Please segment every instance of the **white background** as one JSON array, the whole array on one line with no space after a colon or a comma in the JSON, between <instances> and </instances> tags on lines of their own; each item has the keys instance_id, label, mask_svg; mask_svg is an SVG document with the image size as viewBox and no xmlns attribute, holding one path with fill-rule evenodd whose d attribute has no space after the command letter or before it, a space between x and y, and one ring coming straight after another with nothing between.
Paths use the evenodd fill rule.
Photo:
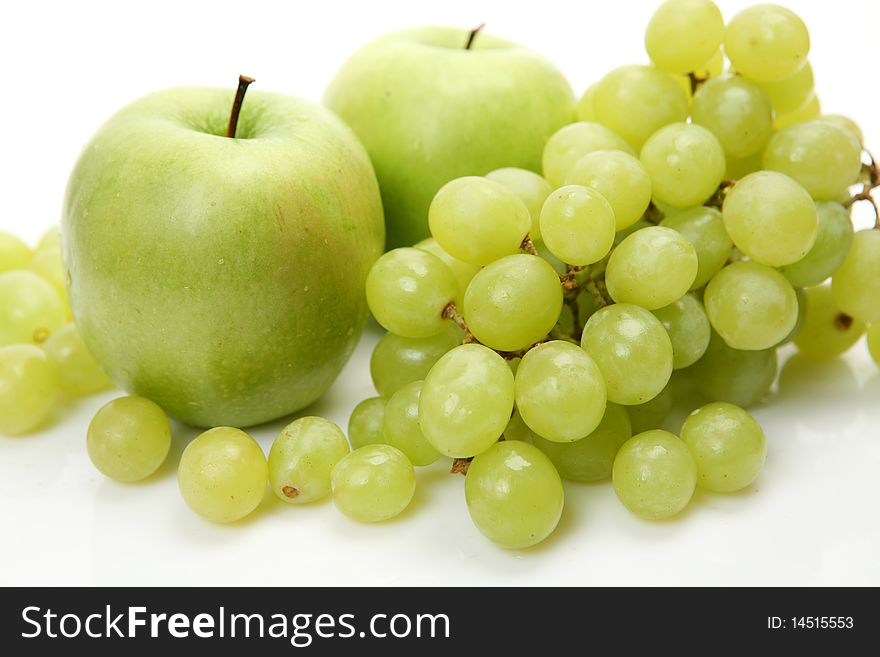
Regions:
<instances>
[{"instance_id":1,"label":"white background","mask_svg":"<svg viewBox=\"0 0 880 657\"><path fill-rule=\"evenodd\" d=\"M650 523L634 518L617 502L609 484L566 486L566 508L557 533L541 547L520 553L499 549L483 539L470 522L464 502L462 477L448 475L444 463L419 471L419 489L410 508L397 520L374 526L358 525L342 517L329 502L291 509L270 497L253 517L231 526L213 526L193 514L179 498L174 471L178 453L194 432L178 427L176 450L158 475L136 486L107 481L93 469L84 451L85 428L94 412L118 391L71 403L51 428L29 437L0 438L0 584L239 584L243 585L428 584L880 584L880 431L880 377L862 342L842 360L818 366L795 358L783 368L780 389L754 412L765 428L769 446L767 465L757 482L745 492L728 496L698 494L686 512L672 522ZM4 78L0 86L0 228L33 240L58 219L66 178L83 144L107 117L130 100L156 89L181 84L234 85L239 72L254 76L260 88L288 92L318 101L336 68L363 42L396 28L433 23L470 27L486 20L487 30L540 49L560 66L578 93L614 65L643 61L642 34L655 2L431 2L191 2L154 0L148 3L7 3L0 26L0 56ZM791 1L813 34L811 59L824 109L849 114L862 123L868 144L880 144L880 113L876 80L879 5L871 0ZM326 415L344 427L354 403L374 394L368 374L369 352L380 332L369 328L354 358L326 397L307 412ZM267 451L283 422L253 432ZM721 0L726 18L749 2Z\"/></svg>"}]
</instances>

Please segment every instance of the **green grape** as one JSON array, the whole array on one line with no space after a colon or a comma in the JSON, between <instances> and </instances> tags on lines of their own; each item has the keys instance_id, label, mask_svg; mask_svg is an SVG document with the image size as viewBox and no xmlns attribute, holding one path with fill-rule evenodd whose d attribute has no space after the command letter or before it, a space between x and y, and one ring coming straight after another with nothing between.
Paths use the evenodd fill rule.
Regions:
<instances>
[{"instance_id":1,"label":"green grape","mask_svg":"<svg viewBox=\"0 0 880 657\"><path fill-rule=\"evenodd\" d=\"M621 446L614 461L612 473L612 480L616 495L628 510L642 518L654 520L669 518L683 510L693 496L697 475L696 465L685 443L672 433L656 429L636 434Z\"/></svg>"},{"instance_id":2,"label":"green grape","mask_svg":"<svg viewBox=\"0 0 880 657\"><path fill-rule=\"evenodd\" d=\"M504 441L495 444L474 458L469 467L465 483L465 496L471 518L477 528L490 540L506 548L523 549L539 543L552 533L560 519L564 503L564 492L560 477L550 460L537 447L518 441Z\"/></svg>"},{"instance_id":3,"label":"green grape","mask_svg":"<svg viewBox=\"0 0 880 657\"><path fill-rule=\"evenodd\" d=\"M776 133L769 142L764 153L763 164L765 169L782 172L795 180L814 198L820 200L836 200L851 185L857 181L861 168L861 145L848 130L821 120L813 120L794 124Z\"/></svg>"},{"instance_id":4,"label":"green grape","mask_svg":"<svg viewBox=\"0 0 880 657\"><path fill-rule=\"evenodd\" d=\"M59 247L41 249L35 253L29 265L29 269L42 278L52 286L61 300L65 311L66 319L72 319L65 282L62 259Z\"/></svg>"},{"instance_id":5,"label":"green grape","mask_svg":"<svg viewBox=\"0 0 880 657\"><path fill-rule=\"evenodd\" d=\"M865 331L865 323L842 312L838 309L830 286L826 285L805 289L807 300L805 317L801 328L794 340L801 354L814 359L827 359L834 358L842 354L855 344Z\"/></svg>"},{"instance_id":6,"label":"green grape","mask_svg":"<svg viewBox=\"0 0 880 657\"><path fill-rule=\"evenodd\" d=\"M415 492L416 480L413 466L401 451L389 445L372 444L360 448L343 457L333 469L331 475L333 500L339 510L352 519L362 522L377 522L387 520L400 514L409 504Z\"/></svg>"},{"instance_id":7,"label":"green grape","mask_svg":"<svg viewBox=\"0 0 880 657\"><path fill-rule=\"evenodd\" d=\"M779 269L792 285L799 287L810 287L820 284L835 272L845 260L852 244L854 232L848 209L836 202L817 202L818 231L814 245L803 258Z\"/></svg>"},{"instance_id":8,"label":"green grape","mask_svg":"<svg viewBox=\"0 0 880 657\"><path fill-rule=\"evenodd\" d=\"M653 226L638 231L625 238L612 252L606 271L606 282L609 294L616 302L636 304L650 310L667 306L685 294L690 288L697 274L698 260L694 247L686 237L671 228Z\"/></svg>"},{"instance_id":9,"label":"green grape","mask_svg":"<svg viewBox=\"0 0 880 657\"><path fill-rule=\"evenodd\" d=\"M729 21L724 37L724 47L733 67L742 75L758 82L772 82L784 80L797 73L806 63L810 47L809 33L802 20L792 11L774 4L760 4L742 10Z\"/></svg>"},{"instance_id":10,"label":"green grape","mask_svg":"<svg viewBox=\"0 0 880 657\"><path fill-rule=\"evenodd\" d=\"M15 236L6 232L0 231L0 273L13 270L23 269L27 268L28 264L31 260L32 256L31 250L25 243Z\"/></svg>"},{"instance_id":11,"label":"green grape","mask_svg":"<svg viewBox=\"0 0 880 657\"><path fill-rule=\"evenodd\" d=\"M697 70L708 61L718 50L724 36L724 22L721 12L711 0L666 0L657 9L648 23L645 36L645 47L652 61L659 69L672 73L686 73Z\"/></svg>"},{"instance_id":12,"label":"green grape","mask_svg":"<svg viewBox=\"0 0 880 657\"><path fill-rule=\"evenodd\" d=\"M487 449L500 437L510 418L514 402L514 377L503 358L493 351L481 345L467 344L455 348L441 358L430 371L424 382L419 402L419 423L426 438L440 452L448 456L463 458L473 456Z\"/></svg>"},{"instance_id":13,"label":"green grape","mask_svg":"<svg viewBox=\"0 0 880 657\"><path fill-rule=\"evenodd\" d=\"M815 242L818 231L818 217L816 208L810 196L796 181L781 173L768 171L762 171L746 176L735 184L724 201L722 214L725 226L735 245L745 254L757 262L772 266L781 266L796 262L807 254Z\"/></svg>"},{"instance_id":14,"label":"green grape","mask_svg":"<svg viewBox=\"0 0 880 657\"><path fill-rule=\"evenodd\" d=\"M470 176L452 180L439 190L430 205L428 218L430 231L437 242L446 252L458 259L471 264L485 265L507 255L517 253L531 226L531 218L528 208L518 196L496 181L481 177Z\"/></svg>"},{"instance_id":15,"label":"green grape","mask_svg":"<svg viewBox=\"0 0 880 657\"><path fill-rule=\"evenodd\" d=\"M697 273L691 286L691 290L703 287L724 265L730 256L733 244L725 228L721 213L717 209L703 206L698 206L664 218L661 222L660 226L676 230L681 234L693 245L697 258Z\"/></svg>"},{"instance_id":16,"label":"green grape","mask_svg":"<svg viewBox=\"0 0 880 657\"><path fill-rule=\"evenodd\" d=\"M758 86L742 77L729 74L706 81L695 93L691 110L693 122L710 130L719 141L727 157L745 158L763 150L773 131L773 108L768 98Z\"/></svg>"},{"instance_id":17,"label":"green grape","mask_svg":"<svg viewBox=\"0 0 880 657\"><path fill-rule=\"evenodd\" d=\"M369 307L378 322L388 330L400 336L412 338L424 338L439 334L447 326L442 314L448 304L453 302L458 290L458 283L449 268L437 257L419 249L411 248L398 248L384 254L373 265L367 277L366 286L366 295Z\"/></svg>"},{"instance_id":18,"label":"green grape","mask_svg":"<svg viewBox=\"0 0 880 657\"><path fill-rule=\"evenodd\" d=\"M278 498L290 504L304 504L322 499L331 494L331 471L350 451L345 435L335 423L320 417L302 417L292 422L283 429L272 444L268 459L269 486Z\"/></svg>"},{"instance_id":19,"label":"green grape","mask_svg":"<svg viewBox=\"0 0 880 657\"><path fill-rule=\"evenodd\" d=\"M614 245L615 247L621 243L625 239L636 232L640 230L654 226L654 224L642 218L634 224L616 233Z\"/></svg>"},{"instance_id":20,"label":"green grape","mask_svg":"<svg viewBox=\"0 0 880 657\"><path fill-rule=\"evenodd\" d=\"M419 425L419 400L424 381L416 381L400 389L389 399L385 408L383 427L383 432L387 443L403 452L414 466L426 466L438 460L441 455L426 439Z\"/></svg>"},{"instance_id":21,"label":"green grape","mask_svg":"<svg viewBox=\"0 0 880 657\"><path fill-rule=\"evenodd\" d=\"M486 174L486 178L498 182L520 198L529 210L531 221L529 236L534 241L541 240L540 225L540 215L544 202L554 189L547 180L538 174L526 169L510 167L493 170Z\"/></svg>"},{"instance_id":22,"label":"green grape","mask_svg":"<svg viewBox=\"0 0 880 657\"><path fill-rule=\"evenodd\" d=\"M810 63L806 62L798 71L791 76L775 82L757 82L769 99L777 115L781 116L794 112L807 102L813 93L814 83L813 71Z\"/></svg>"},{"instance_id":23,"label":"green grape","mask_svg":"<svg viewBox=\"0 0 880 657\"><path fill-rule=\"evenodd\" d=\"M662 428L672 410L674 402L674 397L672 389L672 379L660 393L650 400L642 404L625 406L631 425L631 435L654 429Z\"/></svg>"},{"instance_id":24,"label":"green grape","mask_svg":"<svg viewBox=\"0 0 880 657\"><path fill-rule=\"evenodd\" d=\"M641 404L651 399L661 392L669 380L672 372L673 354L670 338L660 322L648 311L636 305L618 303L602 308L592 315L585 326L582 338L582 347L597 364L605 382L608 401L626 405Z\"/></svg>"},{"instance_id":25,"label":"green grape","mask_svg":"<svg viewBox=\"0 0 880 657\"><path fill-rule=\"evenodd\" d=\"M867 343L870 354L875 363L880 364L880 324L875 324L868 327L867 332Z\"/></svg>"},{"instance_id":26,"label":"green grape","mask_svg":"<svg viewBox=\"0 0 880 657\"><path fill-rule=\"evenodd\" d=\"M548 263L539 257L526 254L519 254L505 257L483 268L472 280L465 294L463 313L469 329L480 342L493 349L505 351L515 351L529 346L545 337L554 326L559 316L563 301L562 289L558 275Z\"/></svg>"},{"instance_id":27,"label":"green grape","mask_svg":"<svg viewBox=\"0 0 880 657\"><path fill-rule=\"evenodd\" d=\"M382 397L373 397L361 401L353 410L349 420L348 429L348 436L353 450L369 444L381 444L386 442L383 430L385 410L387 400Z\"/></svg>"},{"instance_id":28,"label":"green grape","mask_svg":"<svg viewBox=\"0 0 880 657\"><path fill-rule=\"evenodd\" d=\"M635 156L635 152L626 140L607 127L594 122L582 121L562 127L550 137L544 148L542 162L544 176L555 189L562 186L572 166L585 155L598 150L620 150Z\"/></svg>"},{"instance_id":29,"label":"green grape","mask_svg":"<svg viewBox=\"0 0 880 657\"><path fill-rule=\"evenodd\" d=\"M453 257L446 253L433 238L427 238L414 245L414 247L432 254L444 262L450 270L458 283L458 291L454 299L458 305L462 302L464 292L473 276L480 270L480 266L464 262Z\"/></svg>"},{"instance_id":30,"label":"green grape","mask_svg":"<svg viewBox=\"0 0 880 657\"><path fill-rule=\"evenodd\" d=\"M535 439L535 434L524 422L519 412L515 410L503 432L503 438L506 440L519 441L529 443L533 443Z\"/></svg>"},{"instance_id":31,"label":"green grape","mask_svg":"<svg viewBox=\"0 0 880 657\"><path fill-rule=\"evenodd\" d=\"M24 434L36 428L48 418L57 400L59 389L57 369L41 349L30 345L13 345L0 348L0 434L13 435Z\"/></svg>"},{"instance_id":32,"label":"green grape","mask_svg":"<svg viewBox=\"0 0 880 657\"><path fill-rule=\"evenodd\" d=\"M782 114L777 114L774 123L774 129L778 131L801 122L810 121L819 118L821 111L821 105L818 97L815 93L811 93L800 107L790 113Z\"/></svg>"},{"instance_id":33,"label":"green grape","mask_svg":"<svg viewBox=\"0 0 880 657\"><path fill-rule=\"evenodd\" d=\"M143 397L131 396L115 399L103 406L92 419L87 431L86 445L88 454L95 467L108 478L123 482L133 482L142 480L155 473L165 461L171 447L172 437L169 418L157 404Z\"/></svg>"},{"instance_id":34,"label":"green grape","mask_svg":"<svg viewBox=\"0 0 880 657\"><path fill-rule=\"evenodd\" d=\"M444 354L462 342L463 331L451 322L447 322L438 334L425 338L407 338L388 333L380 339L374 348L370 362L370 372L375 387L379 394L387 398L404 386L414 381L423 380L435 362Z\"/></svg>"},{"instance_id":35,"label":"green grape","mask_svg":"<svg viewBox=\"0 0 880 657\"><path fill-rule=\"evenodd\" d=\"M35 253L48 249L61 248L61 241L60 226L57 224L47 229L40 239L35 249Z\"/></svg>"},{"instance_id":36,"label":"green grape","mask_svg":"<svg viewBox=\"0 0 880 657\"><path fill-rule=\"evenodd\" d=\"M749 407L760 401L769 391L776 377L778 366L776 350L772 349L753 351L736 350L728 346L720 336L713 332L709 345L703 357L689 370L703 395L712 401L724 401L744 407Z\"/></svg>"},{"instance_id":37,"label":"green grape","mask_svg":"<svg viewBox=\"0 0 880 657\"><path fill-rule=\"evenodd\" d=\"M880 323L880 229L867 229L855 233L849 253L843 263L832 276L832 288L835 300L839 308L848 315L870 323Z\"/></svg>"},{"instance_id":38,"label":"green grape","mask_svg":"<svg viewBox=\"0 0 880 657\"><path fill-rule=\"evenodd\" d=\"M686 208L702 204L715 193L724 176L726 165L724 150L714 134L702 126L685 123L674 123L660 129L645 142L640 154L640 160L650 176L654 198L661 203L680 208Z\"/></svg>"},{"instance_id":39,"label":"green grape","mask_svg":"<svg viewBox=\"0 0 880 657\"><path fill-rule=\"evenodd\" d=\"M583 185L599 192L611 204L616 222L616 230L621 230L633 224L643 216L651 200L652 193L651 180L645 168L637 158L623 151L603 150L587 154L574 164L566 179L566 185Z\"/></svg>"},{"instance_id":40,"label":"green grape","mask_svg":"<svg viewBox=\"0 0 880 657\"><path fill-rule=\"evenodd\" d=\"M610 128L627 140L636 150L640 150L647 139L663 126L686 120L689 112L688 96L671 75L650 67L634 65L621 67L611 71L597 83L593 101L593 106L598 122Z\"/></svg>"},{"instance_id":41,"label":"green grape","mask_svg":"<svg viewBox=\"0 0 880 657\"><path fill-rule=\"evenodd\" d=\"M773 268L754 262L736 262L722 269L707 285L704 295L705 308L712 326L732 348L746 350L761 350L775 346L787 336L795 326L798 312L797 298L793 288L783 275Z\"/></svg>"},{"instance_id":42,"label":"green grape","mask_svg":"<svg viewBox=\"0 0 880 657\"><path fill-rule=\"evenodd\" d=\"M653 314L660 320L670 337L673 351L673 369L681 369L689 366L696 362L705 352L708 345L711 333L711 327L702 303L691 294L686 294L668 306L654 310Z\"/></svg>"},{"instance_id":43,"label":"green grape","mask_svg":"<svg viewBox=\"0 0 880 657\"><path fill-rule=\"evenodd\" d=\"M711 403L692 412L685 421L681 429L681 439L689 450L696 464L697 483L700 487L713 492L726 493L742 490L756 479L765 461L766 455L765 436L759 424L748 412L737 406L727 403Z\"/></svg>"},{"instance_id":44,"label":"green grape","mask_svg":"<svg viewBox=\"0 0 880 657\"><path fill-rule=\"evenodd\" d=\"M563 443L550 441L538 436L533 436L534 444L548 457L562 477L571 481L590 482L602 480L610 477L615 456L620 448L632 435L630 421L626 408L609 402L600 423L592 433L573 442Z\"/></svg>"},{"instance_id":45,"label":"green grape","mask_svg":"<svg viewBox=\"0 0 880 657\"><path fill-rule=\"evenodd\" d=\"M69 323L52 333L43 345L43 349L58 368L60 388L66 393L74 395L88 395L112 387L113 383L93 357L80 336L74 324Z\"/></svg>"},{"instance_id":46,"label":"green grape","mask_svg":"<svg viewBox=\"0 0 880 657\"><path fill-rule=\"evenodd\" d=\"M805 319L807 307L807 296L805 292L802 288L795 288L795 292L797 300L798 308L797 318L794 327L790 332L776 347L792 342L798 334L802 326Z\"/></svg>"},{"instance_id":47,"label":"green grape","mask_svg":"<svg viewBox=\"0 0 880 657\"><path fill-rule=\"evenodd\" d=\"M747 175L762 170L762 164L763 152L759 151L745 158L733 158L728 156L726 159L725 179L732 180L739 180Z\"/></svg>"},{"instance_id":48,"label":"green grape","mask_svg":"<svg viewBox=\"0 0 880 657\"><path fill-rule=\"evenodd\" d=\"M606 399L605 384L598 366L584 350L572 343L557 340L542 344L528 351L522 359L515 378L515 396L517 408L524 421L534 432L548 440L558 442L572 442L589 434L597 427L605 411Z\"/></svg>"},{"instance_id":49,"label":"green grape","mask_svg":"<svg viewBox=\"0 0 880 657\"><path fill-rule=\"evenodd\" d=\"M0 346L29 343L42 344L53 331L61 327L65 321L64 305L51 285L35 274L28 271L15 270L0 274Z\"/></svg>"},{"instance_id":50,"label":"green grape","mask_svg":"<svg viewBox=\"0 0 880 657\"><path fill-rule=\"evenodd\" d=\"M552 192L544 205L540 217L544 243L551 253L563 262L575 265L588 265L597 262L606 256L611 249L615 237L616 215L605 196L595 189L577 184L569 184Z\"/></svg>"},{"instance_id":51,"label":"green grape","mask_svg":"<svg viewBox=\"0 0 880 657\"><path fill-rule=\"evenodd\" d=\"M820 116L818 120L824 122L829 123L848 132L857 142L861 147L864 142L864 135L859 125L852 119L846 116L837 114L828 114Z\"/></svg>"},{"instance_id":52,"label":"green grape","mask_svg":"<svg viewBox=\"0 0 880 657\"><path fill-rule=\"evenodd\" d=\"M268 464L262 449L252 437L239 429L228 427L217 427L204 432L189 443L181 456L178 468L178 483L183 499L192 510L212 522L228 523L240 520L254 511L263 499L268 481Z\"/></svg>"},{"instance_id":53,"label":"green grape","mask_svg":"<svg viewBox=\"0 0 880 657\"><path fill-rule=\"evenodd\" d=\"M577 116L579 121L584 122L593 122L596 120L595 113L593 106L593 98L595 93L596 85L595 83L588 88L581 97L577 106Z\"/></svg>"}]
</instances>

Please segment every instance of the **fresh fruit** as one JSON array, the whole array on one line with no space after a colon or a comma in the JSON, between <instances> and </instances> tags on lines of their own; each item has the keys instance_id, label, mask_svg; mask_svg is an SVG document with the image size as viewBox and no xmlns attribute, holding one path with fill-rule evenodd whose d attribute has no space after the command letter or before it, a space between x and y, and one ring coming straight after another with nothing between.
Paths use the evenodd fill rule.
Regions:
<instances>
[{"instance_id":1,"label":"fresh fruit","mask_svg":"<svg viewBox=\"0 0 880 657\"><path fill-rule=\"evenodd\" d=\"M842 354L855 344L865 331L866 327L862 320L849 316L838 308L830 286L824 285L806 289L806 311L803 323L793 342L802 354L811 358L822 359L834 358Z\"/></svg>"},{"instance_id":2,"label":"fresh fruit","mask_svg":"<svg viewBox=\"0 0 880 657\"><path fill-rule=\"evenodd\" d=\"M373 397L361 401L353 410L350 417L348 428L348 435L352 450L370 444L386 443L383 429L385 408L388 400L383 397Z\"/></svg>"},{"instance_id":3,"label":"fresh fruit","mask_svg":"<svg viewBox=\"0 0 880 657\"><path fill-rule=\"evenodd\" d=\"M326 498L331 492L331 471L350 451L349 444L340 428L332 422L323 418L311 416L297 419L285 427L275 439L268 457L268 474L270 487L278 498L290 504L303 504Z\"/></svg>"},{"instance_id":4,"label":"fresh fruit","mask_svg":"<svg viewBox=\"0 0 880 657\"><path fill-rule=\"evenodd\" d=\"M22 344L0 347L0 434L13 435L23 434L33 430L48 418L55 404L59 392L58 373L55 366L42 350L35 346Z\"/></svg>"},{"instance_id":5,"label":"fresh fruit","mask_svg":"<svg viewBox=\"0 0 880 657\"><path fill-rule=\"evenodd\" d=\"M51 334L43 345L44 350L57 367L59 375L60 390L72 395L88 395L112 387L112 382L95 360L80 337L74 324L67 324Z\"/></svg>"},{"instance_id":6,"label":"fresh fruit","mask_svg":"<svg viewBox=\"0 0 880 657\"><path fill-rule=\"evenodd\" d=\"M332 470L331 476L333 500L339 510L352 519L363 522L377 522L387 520L400 514L409 504L414 494L416 485L415 473L412 465L401 451L389 445L375 444L362 447L343 457Z\"/></svg>"},{"instance_id":7,"label":"fresh fruit","mask_svg":"<svg viewBox=\"0 0 880 657\"><path fill-rule=\"evenodd\" d=\"M447 352L462 341L462 330L448 321L438 334L425 338L406 338L390 333L382 337L374 348L370 361L370 369L372 380L377 391L384 397L389 398L399 389L412 382L424 379L436 361Z\"/></svg>"},{"instance_id":8,"label":"fresh fruit","mask_svg":"<svg viewBox=\"0 0 880 657\"><path fill-rule=\"evenodd\" d=\"M401 450L414 466L424 466L429 465L439 459L441 455L424 436L419 423L419 402L423 381L416 381L405 386L399 390L389 399L385 408L383 424L383 433L386 443Z\"/></svg>"},{"instance_id":9,"label":"fresh fruit","mask_svg":"<svg viewBox=\"0 0 880 657\"><path fill-rule=\"evenodd\" d=\"M0 274L0 347L15 344L42 344L52 333L65 323L65 313L62 301L49 283L30 271L14 270Z\"/></svg>"}]
</instances>

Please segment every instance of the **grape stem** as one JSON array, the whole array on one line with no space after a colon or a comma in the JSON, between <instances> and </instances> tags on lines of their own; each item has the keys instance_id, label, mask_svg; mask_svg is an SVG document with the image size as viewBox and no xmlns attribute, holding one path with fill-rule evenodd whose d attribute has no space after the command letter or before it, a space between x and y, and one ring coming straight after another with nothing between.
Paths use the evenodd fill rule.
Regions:
<instances>
[{"instance_id":1,"label":"grape stem","mask_svg":"<svg viewBox=\"0 0 880 657\"><path fill-rule=\"evenodd\" d=\"M455 474L467 475L468 470L473 457L468 457L466 458L454 458L450 473Z\"/></svg>"},{"instance_id":2,"label":"grape stem","mask_svg":"<svg viewBox=\"0 0 880 657\"><path fill-rule=\"evenodd\" d=\"M473 44L476 37L481 31L485 27L485 23L483 22L475 28L470 31L468 37L467 41L465 45L465 50L470 50Z\"/></svg>"},{"instance_id":3,"label":"grape stem","mask_svg":"<svg viewBox=\"0 0 880 657\"><path fill-rule=\"evenodd\" d=\"M880 208L871 191L880 186L880 166L869 150L865 149L864 150L869 162L862 165L862 171L866 178L861 187L861 191L855 194L845 202L844 206L848 208L858 201L864 200L870 202L873 208L875 216L874 229L880 230Z\"/></svg>"},{"instance_id":4,"label":"grape stem","mask_svg":"<svg viewBox=\"0 0 880 657\"><path fill-rule=\"evenodd\" d=\"M709 207L721 208L726 198L732 187L736 184L737 180L733 179L725 179L720 183L718 188L714 194L704 203L704 206Z\"/></svg>"},{"instance_id":5,"label":"grape stem","mask_svg":"<svg viewBox=\"0 0 880 657\"><path fill-rule=\"evenodd\" d=\"M566 264L566 270L564 274L560 275L560 279L563 289L567 293L572 293L580 290L580 285L576 279L576 275L584 270L585 266L581 266Z\"/></svg>"},{"instance_id":6,"label":"grape stem","mask_svg":"<svg viewBox=\"0 0 880 657\"><path fill-rule=\"evenodd\" d=\"M649 223L655 225L659 225L665 217L664 213L651 201L644 213L642 218Z\"/></svg>"},{"instance_id":7,"label":"grape stem","mask_svg":"<svg viewBox=\"0 0 880 657\"><path fill-rule=\"evenodd\" d=\"M231 110L229 123L227 128L226 137L231 138L235 138L242 105L248 86L255 81L252 77L240 75L239 78L238 86Z\"/></svg>"},{"instance_id":8,"label":"grape stem","mask_svg":"<svg viewBox=\"0 0 880 657\"><path fill-rule=\"evenodd\" d=\"M441 317L452 321L464 331L464 337L461 344L479 343L470 330L463 316L459 313L454 301L448 303L444 308L441 314Z\"/></svg>"},{"instance_id":9,"label":"grape stem","mask_svg":"<svg viewBox=\"0 0 880 657\"><path fill-rule=\"evenodd\" d=\"M530 254L535 256L539 255L537 250L532 240L528 234L524 238L520 246L520 249Z\"/></svg>"},{"instance_id":10,"label":"grape stem","mask_svg":"<svg viewBox=\"0 0 880 657\"><path fill-rule=\"evenodd\" d=\"M698 76L695 72L688 72L688 78L690 83L691 95L695 94L702 84L708 80L708 77L702 77Z\"/></svg>"}]
</instances>

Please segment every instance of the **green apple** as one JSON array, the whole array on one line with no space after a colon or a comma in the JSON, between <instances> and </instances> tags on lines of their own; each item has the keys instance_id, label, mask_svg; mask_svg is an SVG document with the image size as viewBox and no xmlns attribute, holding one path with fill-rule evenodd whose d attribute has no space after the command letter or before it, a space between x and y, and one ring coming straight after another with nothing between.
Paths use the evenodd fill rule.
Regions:
<instances>
[{"instance_id":1,"label":"green apple","mask_svg":"<svg viewBox=\"0 0 880 657\"><path fill-rule=\"evenodd\" d=\"M386 216L389 248L413 244L428 237L427 213L432 197L443 184L456 177L486 174L501 167L518 167L540 172L544 143L559 128L575 120L575 101L570 85L552 64L536 52L485 33L477 34L468 50L469 31L449 28L418 28L387 35L359 50L341 69L326 91L325 104L339 114L355 131L368 150L379 179Z\"/></svg>"},{"instance_id":2,"label":"green apple","mask_svg":"<svg viewBox=\"0 0 880 657\"><path fill-rule=\"evenodd\" d=\"M379 188L367 154L349 129L325 108L288 96L253 91L244 102L234 139L225 136L233 97L231 91L207 88L174 88L149 95L122 109L100 129L82 153L68 184L62 227L62 246L71 305L82 339L112 379L130 392L154 400L176 419L197 426L249 426L290 414L318 399L334 380L352 352L367 316L364 287L367 271L383 249L384 227Z\"/></svg>"}]
</instances>

